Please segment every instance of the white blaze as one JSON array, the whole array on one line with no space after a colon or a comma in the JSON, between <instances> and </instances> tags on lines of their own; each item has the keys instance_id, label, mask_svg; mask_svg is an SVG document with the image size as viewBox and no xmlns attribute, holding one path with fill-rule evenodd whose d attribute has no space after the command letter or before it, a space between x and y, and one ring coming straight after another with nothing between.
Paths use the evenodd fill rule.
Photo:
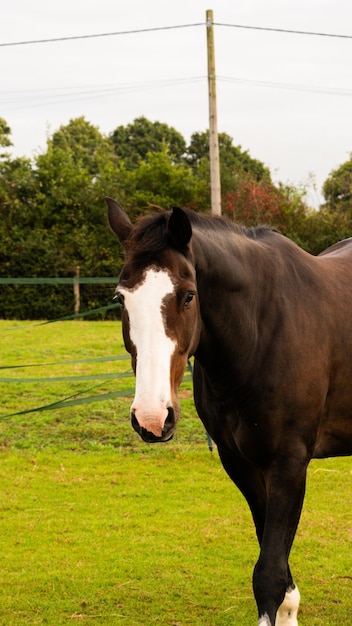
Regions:
<instances>
[{"instance_id":1,"label":"white blaze","mask_svg":"<svg viewBox=\"0 0 352 626\"><path fill-rule=\"evenodd\" d=\"M171 393L170 376L171 358L177 344L167 336L162 315L162 306L164 298L175 290L168 272L149 269L145 274L143 281L136 289L130 290L120 288L120 292L124 295L126 308L129 317L130 331L130 337L136 349L137 354L136 371L136 384L135 397L131 409L134 413L140 425L157 436L161 436L165 420L168 414L168 409L171 405Z\"/></svg>"}]
</instances>

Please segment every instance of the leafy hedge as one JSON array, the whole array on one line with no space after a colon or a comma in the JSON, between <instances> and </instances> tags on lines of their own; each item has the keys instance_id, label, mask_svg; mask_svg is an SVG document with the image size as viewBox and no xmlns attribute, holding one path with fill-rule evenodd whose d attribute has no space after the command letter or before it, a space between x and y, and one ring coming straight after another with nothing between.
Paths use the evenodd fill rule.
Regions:
<instances>
[{"instance_id":1,"label":"leafy hedge","mask_svg":"<svg viewBox=\"0 0 352 626\"><path fill-rule=\"evenodd\" d=\"M180 133L164 124L153 123L142 117L125 127L119 127L109 136L102 135L98 129L83 118L78 118L63 126L48 139L46 152L41 153L32 161L25 158L13 158L7 153L0 154L0 277L72 277L79 265L81 277L118 276L122 263L122 250L107 225L105 195L116 197L124 206L132 220L158 206L169 208L174 205L191 207L196 210L209 212L210 201L208 132L194 133L188 147ZM352 232L352 211L347 209L350 205L350 167L343 169L343 211L339 211L337 204L341 199L335 187L325 185L332 199L322 211L310 211L304 203L304 191L272 183L269 168L234 144L229 136L222 132L219 136L223 212L230 218L246 225L266 223L276 227L310 252L316 253ZM55 285L25 286L0 284L0 318L41 319L63 317L73 312L73 293L71 288ZM111 289L87 288L81 289L81 309L90 309L110 304ZM7 149L11 144L9 137L10 129L0 117L0 145ZM340 186L341 172L337 171L334 181Z\"/></svg>"}]
</instances>

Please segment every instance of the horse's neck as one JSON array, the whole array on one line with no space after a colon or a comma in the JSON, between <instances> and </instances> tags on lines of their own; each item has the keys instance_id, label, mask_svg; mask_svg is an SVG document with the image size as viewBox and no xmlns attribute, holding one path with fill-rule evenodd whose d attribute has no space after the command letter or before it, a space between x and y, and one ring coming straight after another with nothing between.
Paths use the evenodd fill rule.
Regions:
<instances>
[{"instance_id":1,"label":"horse's neck","mask_svg":"<svg viewBox=\"0 0 352 626\"><path fill-rule=\"evenodd\" d=\"M252 277L258 264L258 253L255 249L255 244L242 234L229 232L215 232L197 233L193 240L194 260L197 273L198 287L200 291L200 297L204 296L208 300L214 292L220 291L223 299L231 294L250 287L253 283Z\"/></svg>"},{"instance_id":2,"label":"horse's neck","mask_svg":"<svg viewBox=\"0 0 352 626\"><path fill-rule=\"evenodd\" d=\"M194 243L194 253L202 326L201 340L198 353L209 356L216 369L216 355L222 360L227 357L233 360L234 354L238 355L238 367L244 371L250 368L258 347L260 317L264 308L270 307L271 277L266 276L265 266L271 250L266 246L261 246L241 234L232 233L227 236L199 236Z\"/></svg>"}]
</instances>

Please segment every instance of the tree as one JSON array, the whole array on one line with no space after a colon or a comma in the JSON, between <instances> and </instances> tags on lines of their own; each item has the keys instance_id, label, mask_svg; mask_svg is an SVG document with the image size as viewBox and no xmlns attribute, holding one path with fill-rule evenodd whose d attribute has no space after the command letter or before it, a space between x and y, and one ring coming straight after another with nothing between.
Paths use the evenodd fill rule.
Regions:
<instances>
[{"instance_id":1,"label":"tree","mask_svg":"<svg viewBox=\"0 0 352 626\"><path fill-rule=\"evenodd\" d=\"M232 138L225 133L219 133L219 147L221 190L222 197L235 192L242 179L250 177L255 182L263 180L271 181L270 172L268 168L260 161L251 157L247 151L243 151L240 146L234 146ZM210 181L209 134L208 130L203 132L197 132L193 134L185 156L185 160L191 167L199 183L198 186L199 194L197 200L198 206L202 211L210 206Z\"/></svg>"},{"instance_id":2,"label":"tree","mask_svg":"<svg viewBox=\"0 0 352 626\"><path fill-rule=\"evenodd\" d=\"M182 206L190 206L196 193L196 182L190 167L184 163L174 163L172 157L165 148L162 152L148 152L145 158L136 169L120 168L120 182L127 197L126 206L130 216L135 217L150 210L154 205L168 209L175 205Z\"/></svg>"},{"instance_id":3,"label":"tree","mask_svg":"<svg viewBox=\"0 0 352 626\"><path fill-rule=\"evenodd\" d=\"M349 159L334 170L330 174L323 185L323 193L325 202L319 211L313 212L307 222L305 232L306 240L309 242L307 246L310 251L317 254L337 241L350 237L352 232L352 152Z\"/></svg>"},{"instance_id":4,"label":"tree","mask_svg":"<svg viewBox=\"0 0 352 626\"><path fill-rule=\"evenodd\" d=\"M223 208L224 214L239 223L248 226L253 226L264 224L271 226L300 243L300 230L303 225L308 210L303 199L304 193L282 185L276 186L268 179L257 181L249 174L242 174L235 190L224 195L223 200Z\"/></svg>"},{"instance_id":5,"label":"tree","mask_svg":"<svg viewBox=\"0 0 352 626\"><path fill-rule=\"evenodd\" d=\"M335 243L351 236L352 228L352 218L344 213L340 212L334 213L322 208L319 210L310 210L307 215L303 226L300 230L300 238L299 242L303 248L311 253L316 255Z\"/></svg>"},{"instance_id":6,"label":"tree","mask_svg":"<svg viewBox=\"0 0 352 626\"><path fill-rule=\"evenodd\" d=\"M48 142L48 148L52 147L53 151L61 151L72 155L74 163L85 169L93 178L101 176L101 170L105 163L107 153L113 160L113 151L110 140L99 132L99 128L93 125L82 117L71 119L66 126L62 126L56 131ZM114 159L115 164L117 159Z\"/></svg>"},{"instance_id":7,"label":"tree","mask_svg":"<svg viewBox=\"0 0 352 626\"><path fill-rule=\"evenodd\" d=\"M49 227L60 223L61 230L66 233L73 227L83 227L89 223L92 229L97 223L102 224L101 202L105 195L114 195L118 189L118 163L110 141L100 133L99 129L91 124L82 117L70 121L68 125L60 127L47 142L47 151L36 158L36 179L38 187L38 203L42 216L44 226Z\"/></svg>"},{"instance_id":8,"label":"tree","mask_svg":"<svg viewBox=\"0 0 352 626\"><path fill-rule=\"evenodd\" d=\"M323 186L323 192L326 202L324 209L334 213L340 212L352 214L352 154L351 152L349 160L341 165L329 175Z\"/></svg>"},{"instance_id":9,"label":"tree","mask_svg":"<svg viewBox=\"0 0 352 626\"><path fill-rule=\"evenodd\" d=\"M82 276L117 275L122 262L115 239L108 231L104 195L118 195L119 188L117 159L109 139L100 134L99 130L81 118L64 125L48 140L46 152L36 157L34 169L26 160L7 160L0 164L0 209L6 218L0 225L1 242L0 261L2 276L71 276L79 264ZM16 286L2 291L0 298L0 312L10 317L10 309L16 315L35 317L54 317L72 312L72 291L52 286L26 288L21 296L21 308L16 304L19 300L19 290ZM94 293L87 291L87 299L82 298L82 306L93 308L97 305Z\"/></svg>"},{"instance_id":10,"label":"tree","mask_svg":"<svg viewBox=\"0 0 352 626\"><path fill-rule=\"evenodd\" d=\"M11 130L7 123L4 119L0 117L0 146L1 148L6 147L10 147L13 145L12 142L10 138L11 134ZM8 157L8 155L5 151L5 153L0 154L0 158L4 158Z\"/></svg>"},{"instance_id":11,"label":"tree","mask_svg":"<svg viewBox=\"0 0 352 626\"><path fill-rule=\"evenodd\" d=\"M147 160L149 153L153 153L166 151L175 163L180 163L186 150L186 142L180 133L173 128L164 123L156 122L152 122L143 116L141 116L126 126L119 126L111 133L110 138L114 147L115 154L123 160L128 169L134 169L138 168L141 162Z\"/></svg>"},{"instance_id":12,"label":"tree","mask_svg":"<svg viewBox=\"0 0 352 626\"><path fill-rule=\"evenodd\" d=\"M232 138L225 133L219 133L218 137L219 145L219 153L221 169L227 170L230 169L237 174L244 173L250 173L255 180L270 179L270 171L265 165L258 160L251 157L247 151L243 151L241 146L234 146ZM186 159L193 167L197 167L203 158L209 160L209 131L192 133L190 144L187 149Z\"/></svg>"},{"instance_id":13,"label":"tree","mask_svg":"<svg viewBox=\"0 0 352 626\"><path fill-rule=\"evenodd\" d=\"M14 249L13 241L17 237L24 238L29 229L33 229L36 223L35 201L36 191L32 165L30 160L22 157L12 159L10 155L3 153L0 159L0 239L1 243L0 254L0 271L6 275L8 268L8 261L12 256ZM11 146L12 142L10 138L11 131L5 120L0 117L0 146Z\"/></svg>"},{"instance_id":14,"label":"tree","mask_svg":"<svg viewBox=\"0 0 352 626\"><path fill-rule=\"evenodd\" d=\"M35 182L32 165L30 160L22 157L12 159L8 157L0 160L0 216L1 218L0 229L7 231L16 224L24 229L29 227L32 228L36 222L36 213L34 207L34 202L36 194Z\"/></svg>"},{"instance_id":15,"label":"tree","mask_svg":"<svg viewBox=\"0 0 352 626\"><path fill-rule=\"evenodd\" d=\"M120 126L108 137L83 117L79 117L62 126L48 138L46 150L32 161L24 158L12 158L6 152L0 156L0 276L72 276L75 266L80 265L82 276L118 275L122 262L119 246L107 226L104 196L109 195L117 198L127 209L132 219L159 206L168 209L174 205L185 206L201 211L210 211L210 177L208 132L193 133L188 149L184 138L174 129L159 122L151 122L144 117L138 118L126 127ZM266 223L275 227L311 252L317 253L352 232L351 190L352 158L331 174L324 186L326 205L318 212L308 210L304 202L304 192L272 182L269 169L239 146L234 146L232 138L224 133L219 133L223 213L233 219L247 225ZM72 294L52 286L27 288L24 294L20 288L0 289L0 316L54 317L72 311ZM0 148L11 147L11 131L6 121L0 118ZM98 305L93 296L83 297L83 306L90 308Z\"/></svg>"}]
</instances>

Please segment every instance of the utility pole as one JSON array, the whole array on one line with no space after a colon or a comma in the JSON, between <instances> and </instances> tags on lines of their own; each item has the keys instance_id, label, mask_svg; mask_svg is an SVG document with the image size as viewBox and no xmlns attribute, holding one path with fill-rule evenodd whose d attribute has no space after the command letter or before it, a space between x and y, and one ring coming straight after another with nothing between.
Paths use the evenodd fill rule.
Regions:
<instances>
[{"instance_id":1,"label":"utility pole","mask_svg":"<svg viewBox=\"0 0 352 626\"><path fill-rule=\"evenodd\" d=\"M215 57L213 23L213 10L206 10L206 16L207 38L208 66L208 80L209 102L209 143L210 165L211 199L211 213L214 215L221 215L221 194L219 149L217 123L216 89Z\"/></svg>"}]
</instances>

